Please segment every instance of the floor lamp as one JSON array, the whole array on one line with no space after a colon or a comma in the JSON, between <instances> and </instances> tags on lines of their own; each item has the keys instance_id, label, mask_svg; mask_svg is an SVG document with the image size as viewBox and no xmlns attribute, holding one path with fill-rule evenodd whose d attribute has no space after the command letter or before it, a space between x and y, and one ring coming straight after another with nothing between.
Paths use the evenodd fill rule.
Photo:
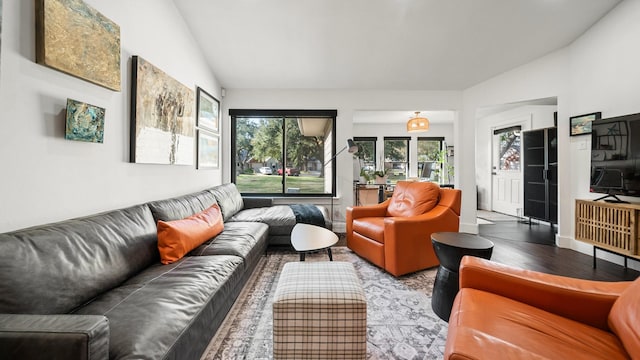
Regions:
<instances>
[{"instance_id":1,"label":"floor lamp","mask_svg":"<svg viewBox=\"0 0 640 360\"><path fill-rule=\"evenodd\" d=\"M351 139L347 139L347 144L338 152L333 156L328 161L324 163L323 168L334 161L338 155L348 149L348 153L357 153L358 149L358 145ZM334 198L333 189L334 185L332 182L331 205L331 217L330 215L332 230L333 232L334 220L333 222L334 210Z\"/></svg>"}]
</instances>

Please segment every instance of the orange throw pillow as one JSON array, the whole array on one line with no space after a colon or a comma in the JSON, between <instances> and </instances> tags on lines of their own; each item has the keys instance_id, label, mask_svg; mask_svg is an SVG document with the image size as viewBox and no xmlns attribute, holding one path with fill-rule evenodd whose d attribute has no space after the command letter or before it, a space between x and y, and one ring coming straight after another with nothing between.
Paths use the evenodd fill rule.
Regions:
<instances>
[{"instance_id":1,"label":"orange throw pillow","mask_svg":"<svg viewBox=\"0 0 640 360\"><path fill-rule=\"evenodd\" d=\"M394 217L410 217L423 214L434 208L438 202L440 193L440 189L437 184L430 182L413 182L399 181L396 185L391 199L387 209L387 215Z\"/></svg>"},{"instance_id":2,"label":"orange throw pillow","mask_svg":"<svg viewBox=\"0 0 640 360\"><path fill-rule=\"evenodd\" d=\"M216 204L207 209L184 219L172 221L158 221L157 229L158 239L158 247L160 254L162 264L170 264L182 258L189 252L208 240L217 235L224 229L224 225L219 206Z\"/></svg>"}]
</instances>

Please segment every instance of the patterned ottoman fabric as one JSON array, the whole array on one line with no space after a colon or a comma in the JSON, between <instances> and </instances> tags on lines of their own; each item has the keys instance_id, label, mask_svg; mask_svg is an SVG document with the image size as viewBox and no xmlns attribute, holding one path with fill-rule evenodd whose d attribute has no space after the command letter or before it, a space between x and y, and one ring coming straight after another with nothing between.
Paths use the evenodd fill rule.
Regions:
<instances>
[{"instance_id":1,"label":"patterned ottoman fabric","mask_svg":"<svg viewBox=\"0 0 640 360\"><path fill-rule=\"evenodd\" d=\"M274 359L364 359L366 355L366 298L359 279L351 263L345 262L293 262L285 264L276 289L273 306L273 351Z\"/></svg>"}]
</instances>

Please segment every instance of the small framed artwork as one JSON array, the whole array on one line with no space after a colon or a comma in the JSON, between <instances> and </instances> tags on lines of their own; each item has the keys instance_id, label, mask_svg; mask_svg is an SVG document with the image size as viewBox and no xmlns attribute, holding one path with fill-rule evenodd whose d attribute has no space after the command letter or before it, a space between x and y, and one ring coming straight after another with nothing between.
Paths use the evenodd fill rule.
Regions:
<instances>
[{"instance_id":1,"label":"small framed artwork","mask_svg":"<svg viewBox=\"0 0 640 360\"><path fill-rule=\"evenodd\" d=\"M601 118L601 112L597 112L578 116L570 117L570 136L573 136L589 134L592 132L592 123L593 121Z\"/></svg>"},{"instance_id":2,"label":"small framed artwork","mask_svg":"<svg viewBox=\"0 0 640 360\"><path fill-rule=\"evenodd\" d=\"M199 129L197 133L198 140L197 144L197 169L215 169L219 168L219 135L218 135Z\"/></svg>"},{"instance_id":3,"label":"small framed artwork","mask_svg":"<svg viewBox=\"0 0 640 360\"><path fill-rule=\"evenodd\" d=\"M65 139L72 140L99 143L103 143L104 132L105 110L104 108L99 107L71 99L67 99L66 114L66 124Z\"/></svg>"},{"instance_id":4,"label":"small framed artwork","mask_svg":"<svg viewBox=\"0 0 640 360\"><path fill-rule=\"evenodd\" d=\"M197 86L197 126L202 129L205 129L215 133L219 133L220 102L214 97L201 88Z\"/></svg>"}]
</instances>

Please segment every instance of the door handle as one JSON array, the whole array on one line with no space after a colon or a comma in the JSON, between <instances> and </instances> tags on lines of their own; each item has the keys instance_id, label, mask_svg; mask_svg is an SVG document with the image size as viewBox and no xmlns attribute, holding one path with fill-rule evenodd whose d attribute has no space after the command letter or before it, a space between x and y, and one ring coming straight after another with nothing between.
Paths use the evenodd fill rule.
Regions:
<instances>
[{"instance_id":1,"label":"door handle","mask_svg":"<svg viewBox=\"0 0 640 360\"><path fill-rule=\"evenodd\" d=\"M497 175L497 173L496 172L492 172L492 175Z\"/></svg>"}]
</instances>

